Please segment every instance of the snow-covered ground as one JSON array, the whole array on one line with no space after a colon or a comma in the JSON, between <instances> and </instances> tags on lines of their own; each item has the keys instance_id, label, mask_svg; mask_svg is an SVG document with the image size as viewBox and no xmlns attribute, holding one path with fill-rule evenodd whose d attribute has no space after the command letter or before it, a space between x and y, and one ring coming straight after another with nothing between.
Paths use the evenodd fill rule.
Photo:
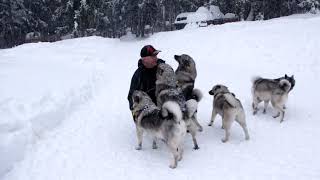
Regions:
<instances>
[{"instance_id":1,"label":"snow-covered ground","mask_svg":"<svg viewBox=\"0 0 320 180\"><path fill-rule=\"evenodd\" d=\"M320 42L320 16L296 15L267 21L232 23L204 28L158 33L147 39L136 41L124 41L95 37L82 38L52 43L25 44L12 49L0 50L0 178L8 180L107 179L235 179L310 179L320 180L320 144L318 139L320 123L317 113L319 108ZM172 56L184 53L191 55L197 63L198 75L195 86L202 90L205 96L199 106L198 117L205 130L198 135L199 150L193 150L190 136L186 137L184 158L179 164L178 169L173 170L168 167L170 155L165 145L161 143L159 149L153 151L150 138L146 136L142 151L135 151L136 140L135 129L128 107L127 94L131 77L137 66L140 49L144 44L152 44L162 51L159 56L176 69L177 65ZM270 116L275 113L270 106L266 115L259 112L257 116L252 116L251 105L251 77L258 75L271 78L282 77L285 73L295 75L296 85L289 97L284 123L280 124L278 120ZM235 123L232 128L230 142L223 144L220 140L225 132L221 128L220 116L216 121L214 127L207 127L211 113L212 97L207 93L216 83L224 83L241 100L246 112L249 131L251 137L250 141L245 141L241 128Z\"/></svg>"}]
</instances>

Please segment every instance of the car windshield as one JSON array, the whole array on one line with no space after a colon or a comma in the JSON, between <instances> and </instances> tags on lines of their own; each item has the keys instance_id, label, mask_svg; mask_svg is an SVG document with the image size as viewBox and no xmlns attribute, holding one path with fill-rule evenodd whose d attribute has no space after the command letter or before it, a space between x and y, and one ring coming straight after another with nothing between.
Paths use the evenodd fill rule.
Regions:
<instances>
[{"instance_id":1,"label":"car windshield","mask_svg":"<svg viewBox=\"0 0 320 180\"><path fill-rule=\"evenodd\" d=\"M180 21L185 20L188 18L186 17L181 17L176 19L178 20L176 21Z\"/></svg>"}]
</instances>

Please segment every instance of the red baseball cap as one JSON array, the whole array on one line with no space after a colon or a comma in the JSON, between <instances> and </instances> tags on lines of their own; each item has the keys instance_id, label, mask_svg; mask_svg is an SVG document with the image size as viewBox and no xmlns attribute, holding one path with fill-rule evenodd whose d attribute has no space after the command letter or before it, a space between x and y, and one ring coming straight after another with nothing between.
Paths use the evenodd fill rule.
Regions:
<instances>
[{"instance_id":1,"label":"red baseball cap","mask_svg":"<svg viewBox=\"0 0 320 180\"><path fill-rule=\"evenodd\" d=\"M151 45L148 45L144 46L141 50L140 55L141 57L154 56L158 54L158 53L162 51L158 50L157 50Z\"/></svg>"}]
</instances>

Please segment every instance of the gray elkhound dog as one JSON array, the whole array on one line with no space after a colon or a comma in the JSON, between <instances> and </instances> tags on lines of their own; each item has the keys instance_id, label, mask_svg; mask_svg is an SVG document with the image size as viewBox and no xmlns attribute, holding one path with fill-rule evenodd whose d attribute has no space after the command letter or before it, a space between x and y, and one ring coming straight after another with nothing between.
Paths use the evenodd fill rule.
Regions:
<instances>
[{"instance_id":1,"label":"gray elkhound dog","mask_svg":"<svg viewBox=\"0 0 320 180\"><path fill-rule=\"evenodd\" d=\"M230 133L230 129L233 122L235 120L238 122L243 129L245 134L245 139L249 141L249 136L246 123L245 114L244 110L241 103L239 99L236 98L234 94L230 92L226 86L217 84L209 92L209 94L214 96L213 105L212 115L211 120L208 126L212 126L213 123L217 114L221 115L222 119L222 126L225 130L225 138L222 139L222 142L227 142L229 139Z\"/></svg>"},{"instance_id":2,"label":"gray elkhound dog","mask_svg":"<svg viewBox=\"0 0 320 180\"><path fill-rule=\"evenodd\" d=\"M192 94L194 87L195 80L197 76L197 73L195 61L189 55L184 54L180 55L175 55L174 58L179 64L178 67L175 72L177 80L177 86L182 89L182 91L186 99L187 100L191 99L192 97L193 99Z\"/></svg>"},{"instance_id":3,"label":"gray elkhound dog","mask_svg":"<svg viewBox=\"0 0 320 180\"><path fill-rule=\"evenodd\" d=\"M172 101L168 101L161 106L161 109L154 104L149 96L145 92L141 91L134 91L132 96L133 102L133 110L137 133L138 143L137 150L140 150L142 147L142 139L144 131L150 132L154 138L153 148L156 148L155 139L158 138L162 140L166 143L173 155L173 160L171 164L170 163L170 168L176 168L178 161L182 160L183 148L183 140L186 133L186 126L182 118L182 113L180 107L177 103Z\"/></svg>"},{"instance_id":4,"label":"gray elkhound dog","mask_svg":"<svg viewBox=\"0 0 320 180\"><path fill-rule=\"evenodd\" d=\"M175 72L176 77L177 87L180 88L187 101L191 99L195 99L198 103L202 97L202 92L198 89L194 89L194 86L195 80L197 76L196 64L192 57L186 54L181 54L183 55L175 55L174 58L179 64L178 67ZM203 130L202 126L198 123L197 118L193 117L194 120L198 127L199 131Z\"/></svg>"},{"instance_id":5,"label":"gray elkhound dog","mask_svg":"<svg viewBox=\"0 0 320 180\"><path fill-rule=\"evenodd\" d=\"M270 101L271 101L272 106L278 111L278 114L272 117L276 118L280 116L280 122L283 122L285 111L285 104L287 100L288 96L288 94L292 89L295 84L295 81L293 76L289 77L286 75L284 77L276 79L266 79L259 77L253 78L253 82L252 91L253 101L252 106L254 115L257 113L258 109L258 104L263 101L264 101L264 108L263 113L266 113L266 109Z\"/></svg>"},{"instance_id":6,"label":"gray elkhound dog","mask_svg":"<svg viewBox=\"0 0 320 180\"><path fill-rule=\"evenodd\" d=\"M196 117L198 102L202 99L202 95L201 91L197 89L193 90L193 96L196 98L186 101L181 89L177 88L176 81L176 77L174 71L170 65L166 64L160 64L159 63L157 73L156 90L157 104L160 108L164 102L169 101L173 101L178 103L182 111L183 115L183 119L187 127L188 132L192 135L194 145L194 149L199 149L195 136L197 131L202 131L202 127L198 122Z\"/></svg>"}]
</instances>

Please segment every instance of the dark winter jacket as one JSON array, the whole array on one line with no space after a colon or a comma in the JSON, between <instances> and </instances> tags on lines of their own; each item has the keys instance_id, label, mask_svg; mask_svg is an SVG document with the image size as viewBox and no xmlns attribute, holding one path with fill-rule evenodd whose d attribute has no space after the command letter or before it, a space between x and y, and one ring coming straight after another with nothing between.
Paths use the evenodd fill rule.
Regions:
<instances>
[{"instance_id":1,"label":"dark winter jacket","mask_svg":"<svg viewBox=\"0 0 320 180\"><path fill-rule=\"evenodd\" d=\"M132 95L135 90L141 90L145 92L151 97L152 101L156 104L155 90L156 88L156 80L157 66L156 66L153 68L149 69L144 67L143 63L142 65L142 60L140 59L138 63L138 68L135 72L131 80L130 90L129 91L128 95L129 107L131 111L133 103L132 100ZM158 58L157 64L164 63L166 62Z\"/></svg>"}]
</instances>

